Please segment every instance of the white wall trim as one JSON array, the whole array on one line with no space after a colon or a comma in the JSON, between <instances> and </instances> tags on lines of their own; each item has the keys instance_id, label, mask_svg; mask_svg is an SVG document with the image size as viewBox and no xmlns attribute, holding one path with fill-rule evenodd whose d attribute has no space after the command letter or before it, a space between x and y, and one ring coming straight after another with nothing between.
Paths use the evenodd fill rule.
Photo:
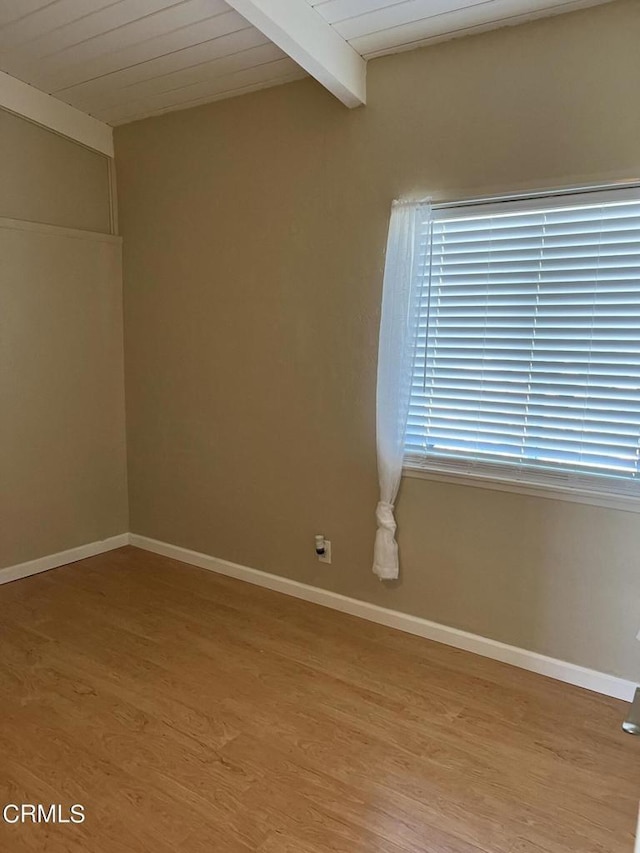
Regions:
<instances>
[{"instance_id":1,"label":"white wall trim","mask_svg":"<svg viewBox=\"0 0 640 853\"><path fill-rule=\"evenodd\" d=\"M213 557L136 534L130 534L129 543L134 546L193 565L371 621L499 661L593 691L631 702L637 685L631 681L477 635L411 615L372 604L286 578Z\"/></svg>"},{"instance_id":2,"label":"white wall trim","mask_svg":"<svg viewBox=\"0 0 640 853\"><path fill-rule=\"evenodd\" d=\"M0 72L0 107L28 119L109 157L114 157L113 129L108 125L48 94L3 72Z\"/></svg>"},{"instance_id":3,"label":"white wall trim","mask_svg":"<svg viewBox=\"0 0 640 853\"><path fill-rule=\"evenodd\" d=\"M103 242L119 245L122 245L122 237L117 235L80 229L74 229L66 227L44 223L0 217L0 229L24 231L55 235L54 236Z\"/></svg>"},{"instance_id":4,"label":"white wall trim","mask_svg":"<svg viewBox=\"0 0 640 853\"><path fill-rule=\"evenodd\" d=\"M128 545L131 537L127 532L106 539L93 542L54 554L38 558L30 561L0 569L0 584L6 583L23 578L106 552Z\"/></svg>"},{"instance_id":5,"label":"white wall trim","mask_svg":"<svg viewBox=\"0 0 640 853\"><path fill-rule=\"evenodd\" d=\"M418 636L499 661L567 683L626 701L632 701L637 686L634 682L444 625L415 616L386 608L306 584L281 576L272 574L136 534L125 533L13 566L0 569L0 585L119 548L130 545L195 566L285 594Z\"/></svg>"},{"instance_id":6,"label":"white wall trim","mask_svg":"<svg viewBox=\"0 0 640 853\"><path fill-rule=\"evenodd\" d=\"M226 0L234 9L347 106L351 108L363 105L366 101L366 62L336 30L305 0Z\"/></svg>"},{"instance_id":7,"label":"white wall trim","mask_svg":"<svg viewBox=\"0 0 640 853\"><path fill-rule=\"evenodd\" d=\"M514 493L523 495L582 504L628 512L640 513L640 498L629 495L617 495L566 488L553 484L535 484L467 472L460 473L441 471L405 464L402 473L403 477L491 490Z\"/></svg>"}]
</instances>

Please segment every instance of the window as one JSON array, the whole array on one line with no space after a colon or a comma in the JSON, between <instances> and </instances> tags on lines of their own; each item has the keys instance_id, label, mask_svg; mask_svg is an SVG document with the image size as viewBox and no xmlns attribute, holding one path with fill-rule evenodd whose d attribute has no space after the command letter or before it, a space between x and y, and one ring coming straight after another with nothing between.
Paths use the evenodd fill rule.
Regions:
<instances>
[{"instance_id":1,"label":"window","mask_svg":"<svg viewBox=\"0 0 640 853\"><path fill-rule=\"evenodd\" d=\"M584 491L640 496L640 191L626 189L453 206L434 206L431 216L416 217L418 333L405 438L405 467Z\"/></svg>"}]
</instances>

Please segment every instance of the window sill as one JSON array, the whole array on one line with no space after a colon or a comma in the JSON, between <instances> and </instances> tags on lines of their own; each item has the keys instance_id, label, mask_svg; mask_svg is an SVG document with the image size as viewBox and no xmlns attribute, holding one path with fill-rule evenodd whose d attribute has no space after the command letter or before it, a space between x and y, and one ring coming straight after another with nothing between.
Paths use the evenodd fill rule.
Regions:
<instances>
[{"instance_id":1,"label":"window sill","mask_svg":"<svg viewBox=\"0 0 640 853\"><path fill-rule=\"evenodd\" d=\"M465 486L520 494L547 499L567 501L623 511L640 513L640 499L632 496L602 493L537 484L531 484L482 475L451 473L433 470L423 467L404 465L403 476L407 477Z\"/></svg>"}]
</instances>

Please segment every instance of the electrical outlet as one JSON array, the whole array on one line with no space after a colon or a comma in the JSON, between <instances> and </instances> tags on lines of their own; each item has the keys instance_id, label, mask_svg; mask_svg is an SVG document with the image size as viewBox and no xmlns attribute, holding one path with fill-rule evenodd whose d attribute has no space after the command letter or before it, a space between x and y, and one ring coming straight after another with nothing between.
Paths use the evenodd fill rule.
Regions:
<instances>
[{"instance_id":1,"label":"electrical outlet","mask_svg":"<svg viewBox=\"0 0 640 853\"><path fill-rule=\"evenodd\" d=\"M318 560L321 562L330 564L332 562L331 549L331 542L325 539L324 542L325 549L325 553L321 555L318 555Z\"/></svg>"}]
</instances>

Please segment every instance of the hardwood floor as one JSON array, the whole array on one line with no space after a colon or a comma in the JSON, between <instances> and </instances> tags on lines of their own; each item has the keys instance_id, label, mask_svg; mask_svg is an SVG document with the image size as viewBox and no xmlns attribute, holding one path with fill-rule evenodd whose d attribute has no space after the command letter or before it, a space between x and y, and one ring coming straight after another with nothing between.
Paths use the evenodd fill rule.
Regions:
<instances>
[{"instance_id":1,"label":"hardwood floor","mask_svg":"<svg viewBox=\"0 0 640 853\"><path fill-rule=\"evenodd\" d=\"M0 852L117 853L121 851L257 853L631 853L640 786L640 740L621 733L623 703L129 547L0 587L0 806L8 803L83 804L87 815L84 824L8 824L0 821Z\"/></svg>"}]
</instances>

